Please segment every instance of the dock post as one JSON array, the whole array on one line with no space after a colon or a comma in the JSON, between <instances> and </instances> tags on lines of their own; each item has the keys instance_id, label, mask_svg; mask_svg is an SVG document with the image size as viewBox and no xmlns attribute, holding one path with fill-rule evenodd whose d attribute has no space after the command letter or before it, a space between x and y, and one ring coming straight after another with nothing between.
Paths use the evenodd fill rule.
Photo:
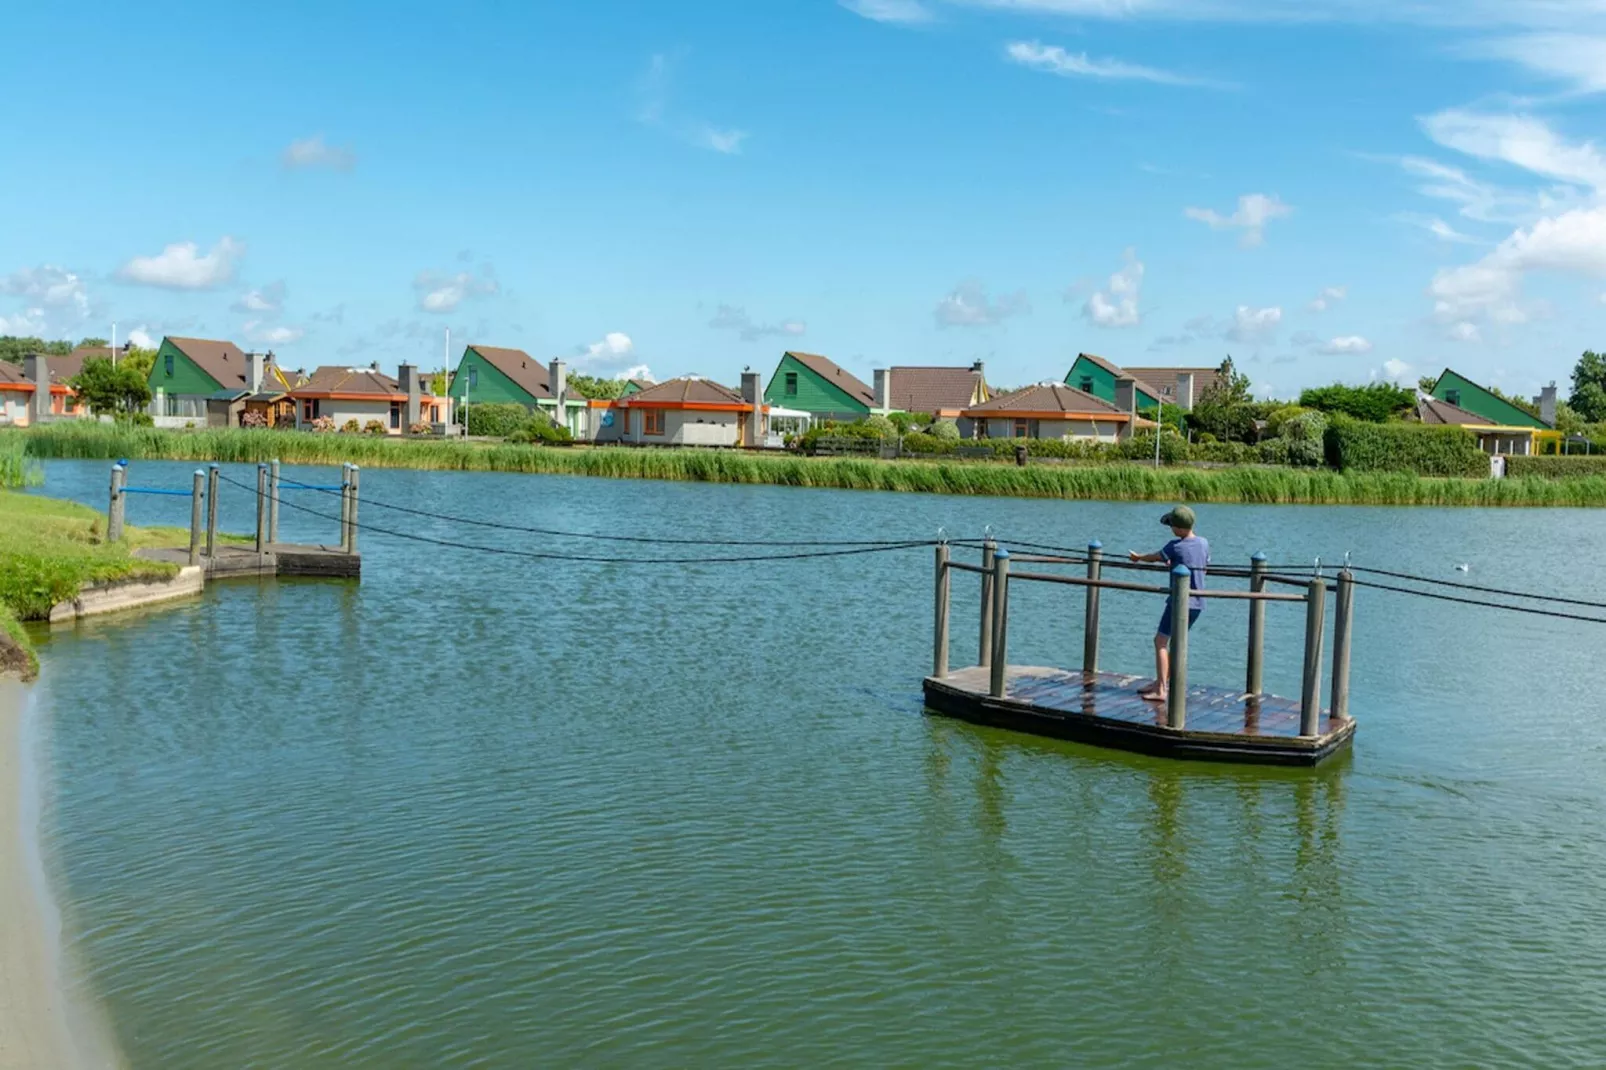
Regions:
<instances>
[{"instance_id":1,"label":"dock post","mask_svg":"<svg viewBox=\"0 0 1606 1070\"><path fill-rule=\"evenodd\" d=\"M935 600L934 604L933 677L940 679L948 674L950 572L948 568L949 548L947 542L939 542L935 549Z\"/></svg>"},{"instance_id":2,"label":"dock post","mask_svg":"<svg viewBox=\"0 0 1606 1070\"><path fill-rule=\"evenodd\" d=\"M1309 582L1306 595L1307 613L1301 706L1300 735L1305 738L1319 735L1321 684L1326 583L1321 577L1314 577Z\"/></svg>"},{"instance_id":3,"label":"dock post","mask_svg":"<svg viewBox=\"0 0 1606 1070\"><path fill-rule=\"evenodd\" d=\"M264 552L266 536L267 465L259 462L257 477L257 510L255 534L255 552L260 555Z\"/></svg>"},{"instance_id":4,"label":"dock post","mask_svg":"<svg viewBox=\"0 0 1606 1070\"><path fill-rule=\"evenodd\" d=\"M188 551L188 564L193 566L199 563L202 536L205 480L205 471L198 469L194 472L192 487L192 503L190 525L190 537Z\"/></svg>"},{"instance_id":5,"label":"dock post","mask_svg":"<svg viewBox=\"0 0 1606 1070\"><path fill-rule=\"evenodd\" d=\"M1167 695L1167 727L1180 730L1186 727L1186 705L1189 605L1191 586L1191 571L1187 566L1179 563L1172 569L1169 595L1170 627L1169 651L1170 673Z\"/></svg>"},{"instance_id":6,"label":"dock post","mask_svg":"<svg viewBox=\"0 0 1606 1070\"><path fill-rule=\"evenodd\" d=\"M275 545L279 540L279 508L281 476L280 475L280 460L276 458L270 461L268 513L268 542Z\"/></svg>"},{"instance_id":7,"label":"dock post","mask_svg":"<svg viewBox=\"0 0 1606 1070\"><path fill-rule=\"evenodd\" d=\"M993 599L992 591L994 558L997 548L996 540L989 535L984 538L982 552L980 628L978 666L986 667L990 664L993 638L992 605Z\"/></svg>"},{"instance_id":8,"label":"dock post","mask_svg":"<svg viewBox=\"0 0 1606 1070\"><path fill-rule=\"evenodd\" d=\"M112 466L110 478L110 489L108 511L107 542L119 542L123 537L126 496L123 490L126 478L126 471L121 461Z\"/></svg>"},{"instance_id":9,"label":"dock post","mask_svg":"<svg viewBox=\"0 0 1606 1070\"><path fill-rule=\"evenodd\" d=\"M1331 704L1331 716L1335 718L1347 717L1349 702L1349 678L1353 616L1354 576L1347 567L1339 573L1336 588L1334 633L1332 657Z\"/></svg>"},{"instance_id":10,"label":"dock post","mask_svg":"<svg viewBox=\"0 0 1606 1070\"><path fill-rule=\"evenodd\" d=\"M207 522L206 541L206 555L209 561L214 560L217 526L217 503L219 483L219 464L211 463L208 469L208 478L206 494Z\"/></svg>"},{"instance_id":11,"label":"dock post","mask_svg":"<svg viewBox=\"0 0 1606 1070\"><path fill-rule=\"evenodd\" d=\"M343 553L350 553L351 473L352 464L346 463L342 467L340 522L340 546Z\"/></svg>"},{"instance_id":12,"label":"dock post","mask_svg":"<svg viewBox=\"0 0 1606 1070\"><path fill-rule=\"evenodd\" d=\"M1090 585L1086 589L1083 666L1083 673L1096 673L1098 669L1100 634L1100 588ZM1102 571L1102 543L1094 539L1088 545L1087 580L1099 581Z\"/></svg>"},{"instance_id":13,"label":"dock post","mask_svg":"<svg viewBox=\"0 0 1606 1070\"><path fill-rule=\"evenodd\" d=\"M351 466L350 481L350 507L348 537L348 553L355 555L358 551L358 518L360 494L360 467L354 464Z\"/></svg>"},{"instance_id":14,"label":"dock post","mask_svg":"<svg viewBox=\"0 0 1606 1070\"><path fill-rule=\"evenodd\" d=\"M1246 685L1246 694L1254 696L1263 693L1263 670L1265 615L1265 602L1256 599L1249 602L1249 622ZM1252 556L1250 574L1250 591L1257 594L1264 592L1266 584L1267 556L1264 552L1257 552Z\"/></svg>"},{"instance_id":15,"label":"dock post","mask_svg":"<svg viewBox=\"0 0 1606 1070\"><path fill-rule=\"evenodd\" d=\"M991 591L992 597L991 613L993 630L990 670L990 694L996 698L1004 697L1007 671L1007 607L1009 556L1007 549L998 549L993 556L993 567Z\"/></svg>"}]
</instances>

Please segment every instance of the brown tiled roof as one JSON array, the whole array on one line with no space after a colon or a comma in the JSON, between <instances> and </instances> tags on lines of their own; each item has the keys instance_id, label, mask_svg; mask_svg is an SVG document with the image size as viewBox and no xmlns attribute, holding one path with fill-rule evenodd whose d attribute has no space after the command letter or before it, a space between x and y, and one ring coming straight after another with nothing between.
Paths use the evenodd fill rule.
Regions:
<instances>
[{"instance_id":1,"label":"brown tiled roof","mask_svg":"<svg viewBox=\"0 0 1606 1070\"><path fill-rule=\"evenodd\" d=\"M372 395L376 400L404 397L395 379L371 368L350 368L338 366L321 366L316 369L308 380L291 392L295 396L334 395Z\"/></svg>"},{"instance_id":2,"label":"brown tiled roof","mask_svg":"<svg viewBox=\"0 0 1606 1070\"><path fill-rule=\"evenodd\" d=\"M1085 358L1108 371L1118 377L1130 377L1134 379L1138 388L1151 396L1164 399L1172 395L1164 395L1155 387L1137 375L1133 369L1126 369L1100 356L1085 352L1079 354L1079 358Z\"/></svg>"},{"instance_id":3,"label":"brown tiled roof","mask_svg":"<svg viewBox=\"0 0 1606 1070\"><path fill-rule=\"evenodd\" d=\"M24 370L20 365L0 360L0 385L14 385L25 384L31 386L32 382L24 375Z\"/></svg>"},{"instance_id":4,"label":"brown tiled roof","mask_svg":"<svg viewBox=\"0 0 1606 1070\"><path fill-rule=\"evenodd\" d=\"M49 368L52 381L64 384L81 373L84 363L90 358L112 360L114 353L113 347L107 346L79 346L66 356L49 356ZM121 348L115 351L119 359L124 355Z\"/></svg>"},{"instance_id":5,"label":"brown tiled roof","mask_svg":"<svg viewBox=\"0 0 1606 1070\"><path fill-rule=\"evenodd\" d=\"M476 345L470 345L472 349L534 398L553 398L548 379L548 367L530 356L526 352L517 349Z\"/></svg>"},{"instance_id":6,"label":"brown tiled roof","mask_svg":"<svg viewBox=\"0 0 1606 1070\"><path fill-rule=\"evenodd\" d=\"M876 400L873 389L828 358L820 355L790 351L784 355L793 357L816 374L844 391L855 400L867 406L875 406Z\"/></svg>"},{"instance_id":7,"label":"brown tiled roof","mask_svg":"<svg viewBox=\"0 0 1606 1070\"><path fill-rule=\"evenodd\" d=\"M970 367L934 366L894 366L888 370L888 404L891 409L914 413L930 413L965 409L975 403L975 395L980 375Z\"/></svg>"},{"instance_id":8,"label":"brown tiled roof","mask_svg":"<svg viewBox=\"0 0 1606 1070\"><path fill-rule=\"evenodd\" d=\"M645 387L638 392L621 398L620 403L628 406L639 403L740 405L745 403L739 391L700 377L681 377Z\"/></svg>"},{"instance_id":9,"label":"brown tiled roof","mask_svg":"<svg viewBox=\"0 0 1606 1070\"><path fill-rule=\"evenodd\" d=\"M1125 415L1113 405L1080 390L1060 382L1046 382L1020 389L993 399L983 404L967 408L967 414L1008 416L1018 412L1043 412L1098 416Z\"/></svg>"},{"instance_id":10,"label":"brown tiled roof","mask_svg":"<svg viewBox=\"0 0 1606 1070\"><path fill-rule=\"evenodd\" d=\"M1193 376L1193 399L1196 403L1208 389L1220 380L1219 369L1214 367L1199 368L1177 367L1151 367L1147 368L1125 368L1126 373L1153 386L1150 391L1163 400L1176 400L1179 375L1192 372Z\"/></svg>"},{"instance_id":11,"label":"brown tiled roof","mask_svg":"<svg viewBox=\"0 0 1606 1070\"><path fill-rule=\"evenodd\" d=\"M1446 401L1430 397L1423 397L1418 400L1417 409L1418 417L1423 424L1436 425L1457 425L1494 426L1495 422L1486 417L1461 408Z\"/></svg>"},{"instance_id":12,"label":"brown tiled roof","mask_svg":"<svg viewBox=\"0 0 1606 1070\"><path fill-rule=\"evenodd\" d=\"M171 343L224 389L242 389L248 386L246 378L245 355L234 343L227 341L173 337L169 335L165 340Z\"/></svg>"}]
</instances>

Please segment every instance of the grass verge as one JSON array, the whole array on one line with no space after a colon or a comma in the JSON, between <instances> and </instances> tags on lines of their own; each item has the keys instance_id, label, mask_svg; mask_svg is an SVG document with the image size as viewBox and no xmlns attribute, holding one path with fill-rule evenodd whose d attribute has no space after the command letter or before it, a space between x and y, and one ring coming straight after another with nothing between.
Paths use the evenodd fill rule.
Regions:
<instances>
[{"instance_id":1,"label":"grass verge","mask_svg":"<svg viewBox=\"0 0 1606 1070\"><path fill-rule=\"evenodd\" d=\"M167 431L76 422L51 424L23 432L27 453L35 458L156 459L253 463L278 458L288 463L334 465L350 461L365 466L555 474L911 492L1088 500L1140 500L1267 504L1346 504L1460 506L1606 506L1606 475L1567 480L1516 478L1502 480L1426 477L1404 472L1356 472L1259 466L1212 469L1154 468L1137 463L1015 466L991 461L931 461L759 454L703 449L572 448L409 440L384 437L234 429Z\"/></svg>"}]
</instances>

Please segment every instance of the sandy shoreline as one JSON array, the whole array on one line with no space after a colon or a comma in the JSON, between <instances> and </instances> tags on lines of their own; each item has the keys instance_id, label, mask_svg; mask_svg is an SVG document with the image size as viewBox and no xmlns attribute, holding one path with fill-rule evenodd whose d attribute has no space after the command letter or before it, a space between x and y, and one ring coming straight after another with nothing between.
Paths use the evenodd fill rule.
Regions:
<instances>
[{"instance_id":1,"label":"sandy shoreline","mask_svg":"<svg viewBox=\"0 0 1606 1070\"><path fill-rule=\"evenodd\" d=\"M34 812L24 793L30 789L24 778L24 716L29 690L13 678L0 677L0 1070L55 1070L76 1065L79 1057L69 1036L68 1015L57 954L59 926L39 884L38 863L32 847Z\"/></svg>"}]
</instances>

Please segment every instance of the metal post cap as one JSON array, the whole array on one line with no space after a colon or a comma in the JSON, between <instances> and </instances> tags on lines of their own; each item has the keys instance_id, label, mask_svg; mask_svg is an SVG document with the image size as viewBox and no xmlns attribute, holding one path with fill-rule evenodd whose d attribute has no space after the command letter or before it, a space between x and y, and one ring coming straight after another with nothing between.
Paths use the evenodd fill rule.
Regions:
<instances>
[{"instance_id":1,"label":"metal post cap","mask_svg":"<svg viewBox=\"0 0 1606 1070\"><path fill-rule=\"evenodd\" d=\"M1252 561L1259 562L1263 562L1268 559L1266 553L1263 551L1258 551L1252 555Z\"/></svg>"},{"instance_id":2,"label":"metal post cap","mask_svg":"<svg viewBox=\"0 0 1606 1070\"><path fill-rule=\"evenodd\" d=\"M1000 548L995 551L994 557L995 561L999 559L1007 559L1009 555L1008 549Z\"/></svg>"},{"instance_id":3,"label":"metal post cap","mask_svg":"<svg viewBox=\"0 0 1606 1070\"><path fill-rule=\"evenodd\" d=\"M1172 568L1171 573L1172 576L1191 576L1191 571L1188 566L1179 563Z\"/></svg>"},{"instance_id":4,"label":"metal post cap","mask_svg":"<svg viewBox=\"0 0 1606 1070\"><path fill-rule=\"evenodd\" d=\"M1089 542L1087 548L1090 550L1098 550L1102 549L1102 544L1100 540L1094 539Z\"/></svg>"}]
</instances>

